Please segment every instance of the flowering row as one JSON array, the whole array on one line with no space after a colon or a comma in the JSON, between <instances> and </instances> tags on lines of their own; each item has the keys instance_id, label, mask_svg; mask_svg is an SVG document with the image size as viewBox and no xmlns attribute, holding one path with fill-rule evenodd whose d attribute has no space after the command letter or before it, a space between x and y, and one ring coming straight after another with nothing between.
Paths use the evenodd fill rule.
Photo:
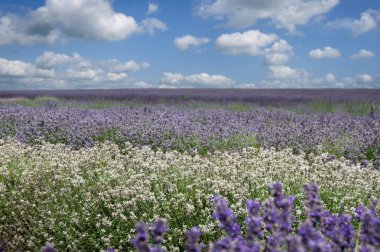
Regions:
<instances>
[{"instance_id":1,"label":"flowering row","mask_svg":"<svg viewBox=\"0 0 380 252\"><path fill-rule=\"evenodd\" d=\"M233 251L250 252L266 251L270 252L279 251L300 252L309 251L313 252L376 251L380 249L380 216L376 212L377 201L373 203L370 209L360 206L356 209L355 219L359 222L360 229L356 232L351 222L351 217L345 214L334 215L325 209L318 194L318 188L316 184L312 184L304 186L305 204L307 215L306 219L297 230L293 224L295 219L293 212L295 196L286 197L283 193L282 184L278 182L269 187L273 198L266 200L262 206L257 200L247 200L246 208L245 228L243 232L234 212L228 207L227 201L218 196L214 196L214 209L213 216L219 223L219 227L226 232L226 236L210 244L208 251L213 252ZM165 233L170 229L165 219L158 219L150 227L143 222L136 224L136 235L131 241L131 245L139 252L166 252L166 248L162 245ZM201 233L196 226L186 232L186 252L201 252L206 246L200 242ZM51 252L56 250L49 244L43 248L43 252ZM106 252L117 251L110 247ZM150 239L148 227L153 237ZM154 245L149 245L150 240Z\"/></svg>"},{"instance_id":2,"label":"flowering row","mask_svg":"<svg viewBox=\"0 0 380 252\"><path fill-rule=\"evenodd\" d=\"M279 151L273 149L251 148L228 152L216 152L207 156L169 151L153 150L147 146L139 148L127 143L121 151L117 145L110 143L96 144L91 148L83 148L75 151L63 144L26 145L13 139L0 141L0 244L5 244L7 251L37 251L47 242L55 244L57 250L85 251L97 251L111 247L121 251L130 250L130 241L134 236L134 226L139 221L151 222L160 216L170 221L170 228L162 245L169 251L183 251L185 242L183 234L196 225L202 233L202 241L206 244L217 239L221 234L217 224L211 216L213 205L210 199L216 194L228 199L231 208L239 220L244 219L245 213L244 208L246 200L252 198L261 201L267 199L269 195L266 185L282 180L284 192L295 196L294 207L294 226L301 225L307 213L301 201L303 184L318 183L321 188L320 194L325 208L333 214L344 213L351 216L355 214L355 209L361 202L368 205L373 197L380 195L380 173L373 169L362 169L359 164L353 164L345 159L331 159L327 153L317 155L301 153L295 156L290 148Z\"/></svg>"},{"instance_id":3,"label":"flowering row","mask_svg":"<svg viewBox=\"0 0 380 252\"><path fill-rule=\"evenodd\" d=\"M329 211L325 210L318 194L318 188L316 184L305 185L304 189L307 212L307 218L300 226L298 231L293 227L294 217L292 213L294 205L295 196L285 197L282 190L282 184L278 182L270 187L273 198L266 200L262 207L258 201L248 199L246 207L245 229L243 233L235 215L228 206L227 201L217 196L214 197L214 208L213 217L219 221L219 227L226 232L227 236L211 243L208 250L212 252L232 251L253 252L266 251L270 252L279 251L300 252L309 251L313 252L358 251L378 251L380 247L380 216L376 212L377 201L373 203L370 209L360 206L356 209L356 218L359 223L360 229L357 234L352 224L350 216L344 214L338 215L332 215ZM149 246L149 235L145 223L139 223L136 227L136 237L131 241L135 249L140 252L150 251L159 252L167 251L161 246L164 234L168 229L166 222L159 218L152 226L153 246ZM206 246L198 241L202 233L194 227L185 233L187 238L186 247L186 252L200 252Z\"/></svg>"},{"instance_id":4,"label":"flowering row","mask_svg":"<svg viewBox=\"0 0 380 252\"><path fill-rule=\"evenodd\" d=\"M0 139L10 136L27 143L34 143L44 141L52 143L63 143L77 149L83 147L91 147L97 142L111 141L121 146L127 141L140 146L145 145L166 150L191 151L195 149L200 153L204 154L217 150L239 149L249 146L261 146L265 148L273 147L279 150L290 147L296 153L302 150L317 153L323 150L338 158L342 156L366 166L368 161L372 161L375 168L380 168L380 115L375 113L361 116L353 116L346 114L298 114L278 109L271 110L264 108L242 112L211 109L202 109L190 110L171 107L113 108L101 110L83 109L64 107L51 107L35 108L16 106L0 106Z\"/></svg>"}]
</instances>

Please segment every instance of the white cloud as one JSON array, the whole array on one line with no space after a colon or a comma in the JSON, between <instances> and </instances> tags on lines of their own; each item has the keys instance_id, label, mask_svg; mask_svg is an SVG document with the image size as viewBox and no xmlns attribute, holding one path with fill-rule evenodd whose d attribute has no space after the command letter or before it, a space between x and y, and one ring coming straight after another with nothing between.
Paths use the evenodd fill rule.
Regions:
<instances>
[{"instance_id":1,"label":"white cloud","mask_svg":"<svg viewBox=\"0 0 380 252\"><path fill-rule=\"evenodd\" d=\"M138 25L134 18L123 13L114 11L110 1L106 0L46 0L43 6L27 13L23 16L14 14L9 14L0 16L0 45L13 44L19 44L26 45L40 43L56 43L59 39L70 38L76 38L90 40L103 40L110 41L121 40L126 38L137 32L146 32L153 34L155 30L167 30L166 24L157 19L147 18Z\"/></svg>"},{"instance_id":2,"label":"white cloud","mask_svg":"<svg viewBox=\"0 0 380 252\"><path fill-rule=\"evenodd\" d=\"M378 10L377 10L370 9L366 11L361 13L359 19L346 18L337 20L329 23L328 25L329 27L338 28L342 28L350 30L353 36L357 36L363 33L365 33L380 27L380 11Z\"/></svg>"},{"instance_id":3,"label":"white cloud","mask_svg":"<svg viewBox=\"0 0 380 252\"><path fill-rule=\"evenodd\" d=\"M254 83L245 83L237 85L236 84L236 88L247 89L253 88L257 88L258 86Z\"/></svg>"},{"instance_id":4,"label":"white cloud","mask_svg":"<svg viewBox=\"0 0 380 252\"><path fill-rule=\"evenodd\" d=\"M224 34L217 38L216 43L217 46L223 53L235 56L241 55L256 56L260 56L264 57L267 65L283 65L289 61L289 59L293 54L293 48L285 40L281 39L275 34L269 34L263 33L258 30L251 30L241 33Z\"/></svg>"},{"instance_id":5,"label":"white cloud","mask_svg":"<svg viewBox=\"0 0 380 252\"><path fill-rule=\"evenodd\" d=\"M151 66L148 62L139 63L133 60L122 62L117 60L99 61L94 61L84 58L76 53L69 55L50 52L45 52L36 58L35 64L27 62L15 60L11 60L0 58L0 85L5 84L10 87L13 84L18 87L30 88L33 84L33 88L79 88L100 87L107 82L107 87L133 87L137 81L129 77L128 72L136 72Z\"/></svg>"},{"instance_id":6,"label":"white cloud","mask_svg":"<svg viewBox=\"0 0 380 252\"><path fill-rule=\"evenodd\" d=\"M202 73L190 75L186 76L180 73L176 73L164 72L161 79L162 85L174 87L224 87L233 85L236 82L232 79L222 75L211 75L206 73Z\"/></svg>"},{"instance_id":7,"label":"white cloud","mask_svg":"<svg viewBox=\"0 0 380 252\"><path fill-rule=\"evenodd\" d=\"M284 28L293 33L298 25L305 25L314 17L319 17L334 8L340 1L338 0L268 0L264 1L242 0L203 0L203 1L198 8L198 14L204 17L214 17L217 19L227 19L227 25L231 27L239 28L251 26L256 23L257 20L265 19L269 19L279 28Z\"/></svg>"},{"instance_id":8,"label":"white cloud","mask_svg":"<svg viewBox=\"0 0 380 252\"><path fill-rule=\"evenodd\" d=\"M362 82L371 82L373 81L373 77L371 75L367 74L362 74L364 75L357 75L356 77L357 81Z\"/></svg>"},{"instance_id":9,"label":"white cloud","mask_svg":"<svg viewBox=\"0 0 380 252\"><path fill-rule=\"evenodd\" d=\"M156 30L160 30L164 31L168 29L166 24L159 20L155 18L146 18L148 19L144 19L139 26L138 31L142 33L148 33L151 35L153 35L154 34Z\"/></svg>"},{"instance_id":10,"label":"white cloud","mask_svg":"<svg viewBox=\"0 0 380 252\"><path fill-rule=\"evenodd\" d=\"M116 81L114 82L125 80L128 76L128 74L124 73L107 73L107 77L109 81Z\"/></svg>"},{"instance_id":11,"label":"white cloud","mask_svg":"<svg viewBox=\"0 0 380 252\"><path fill-rule=\"evenodd\" d=\"M67 72L67 77L71 79L81 79L95 81L99 80L101 75L103 74L103 71L100 69L93 69L89 68L91 69L83 69L85 70L77 69L68 69Z\"/></svg>"},{"instance_id":12,"label":"white cloud","mask_svg":"<svg viewBox=\"0 0 380 252\"><path fill-rule=\"evenodd\" d=\"M350 56L351 59L356 59L371 58L375 57L375 54L371 51L363 49L358 52Z\"/></svg>"},{"instance_id":13,"label":"white cloud","mask_svg":"<svg viewBox=\"0 0 380 252\"><path fill-rule=\"evenodd\" d=\"M48 70L39 68L29 63L21 61L15 60L8 60L4 58L0 58L0 77L49 77L47 78L55 76L54 75L54 70Z\"/></svg>"},{"instance_id":14,"label":"white cloud","mask_svg":"<svg viewBox=\"0 0 380 252\"><path fill-rule=\"evenodd\" d=\"M50 69L50 68L54 68L59 66L68 64L78 62L82 60L81 56L79 54L75 53L71 56L64 54L60 54L48 51L49 52L45 52L36 59L36 66L38 67Z\"/></svg>"},{"instance_id":15,"label":"white cloud","mask_svg":"<svg viewBox=\"0 0 380 252\"><path fill-rule=\"evenodd\" d=\"M162 77L161 80L163 83L172 84L178 84L182 81L183 81L185 77L180 73L178 73L164 72Z\"/></svg>"},{"instance_id":16,"label":"white cloud","mask_svg":"<svg viewBox=\"0 0 380 252\"><path fill-rule=\"evenodd\" d=\"M235 83L235 81L229 78L222 75L210 75L206 73L202 73L198 74L195 74L187 76L186 77L186 81L191 84L197 84L209 86L218 86L231 85Z\"/></svg>"},{"instance_id":17,"label":"white cloud","mask_svg":"<svg viewBox=\"0 0 380 252\"><path fill-rule=\"evenodd\" d=\"M191 47L198 47L204 44L206 44L210 42L210 39L203 37L198 38L191 35L186 35L181 37L175 38L174 43L179 50L183 51L188 49Z\"/></svg>"},{"instance_id":18,"label":"white cloud","mask_svg":"<svg viewBox=\"0 0 380 252\"><path fill-rule=\"evenodd\" d=\"M312 50L309 52L309 57L313 59L331 58L336 58L340 57L341 54L340 53L337 49L327 46L322 49L318 49Z\"/></svg>"},{"instance_id":19,"label":"white cloud","mask_svg":"<svg viewBox=\"0 0 380 252\"><path fill-rule=\"evenodd\" d=\"M331 83L337 82L336 81L336 79L334 74L330 73L328 74L327 74L325 78L326 82Z\"/></svg>"},{"instance_id":20,"label":"white cloud","mask_svg":"<svg viewBox=\"0 0 380 252\"><path fill-rule=\"evenodd\" d=\"M280 80L293 79L298 79L302 77L306 77L307 75L308 74L304 71L298 69L294 69L288 66L280 65L272 65L268 67L271 72L271 77L274 79Z\"/></svg>"},{"instance_id":21,"label":"white cloud","mask_svg":"<svg viewBox=\"0 0 380 252\"><path fill-rule=\"evenodd\" d=\"M147 12L146 13L147 15L157 12L159 8L157 4L153 3L149 3Z\"/></svg>"},{"instance_id":22,"label":"white cloud","mask_svg":"<svg viewBox=\"0 0 380 252\"><path fill-rule=\"evenodd\" d=\"M133 60L130 60L126 62L121 62L115 59L113 59L102 63L104 66L111 71L116 72L134 72L150 67L150 64L146 62L140 63L137 62Z\"/></svg>"},{"instance_id":23,"label":"white cloud","mask_svg":"<svg viewBox=\"0 0 380 252\"><path fill-rule=\"evenodd\" d=\"M268 46L278 39L277 35L273 34L269 34L263 33L258 30L251 30L241 33L238 32L229 34L224 34L217 38L216 43L217 46L223 53L236 56L239 55L243 55L258 56L264 54L264 48Z\"/></svg>"},{"instance_id":24,"label":"white cloud","mask_svg":"<svg viewBox=\"0 0 380 252\"><path fill-rule=\"evenodd\" d=\"M56 42L60 36L60 32L57 30L41 31L40 33L38 30L34 32L33 31L29 32L29 29L27 25L27 21L23 20L16 16L11 14L5 15L7 16L0 17L0 45L14 44L14 43L23 45L27 45L39 43L49 43L51 44Z\"/></svg>"},{"instance_id":25,"label":"white cloud","mask_svg":"<svg viewBox=\"0 0 380 252\"><path fill-rule=\"evenodd\" d=\"M293 53L292 48L287 42L287 41L281 39L273 44L272 47L265 49L265 55L266 63L269 65L281 65L285 64Z\"/></svg>"}]
</instances>

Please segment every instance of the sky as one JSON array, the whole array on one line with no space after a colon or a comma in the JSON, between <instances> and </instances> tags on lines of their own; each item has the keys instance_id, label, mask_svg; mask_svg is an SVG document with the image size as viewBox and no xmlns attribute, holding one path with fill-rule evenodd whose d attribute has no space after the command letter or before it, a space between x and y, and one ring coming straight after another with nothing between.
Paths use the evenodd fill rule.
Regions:
<instances>
[{"instance_id":1,"label":"sky","mask_svg":"<svg viewBox=\"0 0 380 252\"><path fill-rule=\"evenodd\" d=\"M150 0L1 0L0 5L0 90L49 89L126 88L380 88L380 1L376 0Z\"/></svg>"}]
</instances>

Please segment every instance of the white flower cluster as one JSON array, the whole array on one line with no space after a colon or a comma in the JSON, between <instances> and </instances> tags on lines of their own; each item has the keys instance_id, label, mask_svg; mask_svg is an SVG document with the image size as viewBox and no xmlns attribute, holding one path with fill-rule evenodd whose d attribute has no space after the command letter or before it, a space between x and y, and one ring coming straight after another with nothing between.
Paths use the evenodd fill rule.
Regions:
<instances>
[{"instance_id":1,"label":"white flower cluster","mask_svg":"<svg viewBox=\"0 0 380 252\"><path fill-rule=\"evenodd\" d=\"M47 242L53 243L59 251L66 248L72 251L99 251L112 246L123 251L130 250L129 242L134 234L134 225L139 221L151 222L158 216L167 219L170 226L164 245L170 251L178 251L183 249L185 231L193 226L198 226L206 238L211 239L219 234L216 221L212 219L212 195L219 194L228 199L232 210L239 216L245 216L245 203L247 199L252 198L262 201L269 197L267 186L276 181L282 181L286 195L295 195L297 199L295 212L296 222L304 217L305 210L300 202L303 198L302 189L304 184L314 182L320 186L320 193L327 209L335 213L345 212L352 214L354 208L361 202L368 203L372 197L380 195L380 173L370 167L364 169L344 159L330 160L327 154L311 155L293 155L291 150L276 151L272 149L267 150L255 148L242 150L238 152L217 152L206 157L188 153L154 151L148 147L138 148L128 144L121 150L111 143L99 144L89 149L71 150L63 145L46 144L29 146L10 139L0 141L0 243L6 243L8 251L37 251Z\"/></svg>"}]
</instances>

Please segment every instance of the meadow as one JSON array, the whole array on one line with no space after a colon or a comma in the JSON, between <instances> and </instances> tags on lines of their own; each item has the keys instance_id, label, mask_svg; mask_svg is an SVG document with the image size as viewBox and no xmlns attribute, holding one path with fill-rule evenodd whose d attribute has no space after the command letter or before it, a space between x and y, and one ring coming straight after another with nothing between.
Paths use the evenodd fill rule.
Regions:
<instances>
[{"instance_id":1,"label":"meadow","mask_svg":"<svg viewBox=\"0 0 380 252\"><path fill-rule=\"evenodd\" d=\"M380 251L380 218L376 201L380 194L380 90L91 90L83 91L67 90L63 91L12 91L0 93L0 249L8 251L48 251L67 251Z\"/></svg>"}]
</instances>

